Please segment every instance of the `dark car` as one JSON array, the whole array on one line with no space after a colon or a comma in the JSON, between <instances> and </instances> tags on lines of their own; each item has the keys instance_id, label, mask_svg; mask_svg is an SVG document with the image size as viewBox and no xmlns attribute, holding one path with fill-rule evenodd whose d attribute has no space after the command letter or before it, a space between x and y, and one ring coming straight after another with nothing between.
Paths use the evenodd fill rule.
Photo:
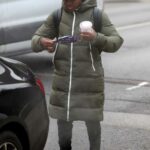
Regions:
<instances>
[{"instance_id":1,"label":"dark car","mask_svg":"<svg viewBox=\"0 0 150 150\"><path fill-rule=\"evenodd\" d=\"M44 146L47 138L49 125L49 120L46 103L44 89L41 81L35 77L31 70L24 64L20 62L11 59L0 57L0 150L40 150L44 149Z\"/></svg>"}]
</instances>

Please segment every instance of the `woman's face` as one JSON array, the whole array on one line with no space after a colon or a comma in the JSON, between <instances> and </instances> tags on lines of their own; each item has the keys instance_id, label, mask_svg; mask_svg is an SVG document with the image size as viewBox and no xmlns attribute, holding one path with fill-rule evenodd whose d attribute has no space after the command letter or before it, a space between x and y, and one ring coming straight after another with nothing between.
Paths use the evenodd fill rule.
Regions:
<instances>
[{"instance_id":1,"label":"woman's face","mask_svg":"<svg viewBox=\"0 0 150 150\"><path fill-rule=\"evenodd\" d=\"M66 10L70 12L71 12L78 8L80 5L82 1L83 0L62 0L64 1L64 5L65 9Z\"/></svg>"}]
</instances>

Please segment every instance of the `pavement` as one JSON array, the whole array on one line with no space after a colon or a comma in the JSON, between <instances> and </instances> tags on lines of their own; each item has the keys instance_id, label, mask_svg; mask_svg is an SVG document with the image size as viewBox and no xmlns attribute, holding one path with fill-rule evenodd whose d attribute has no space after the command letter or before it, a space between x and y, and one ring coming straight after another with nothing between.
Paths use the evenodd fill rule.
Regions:
<instances>
[{"instance_id":1,"label":"pavement","mask_svg":"<svg viewBox=\"0 0 150 150\"><path fill-rule=\"evenodd\" d=\"M133 111L132 113L128 111L132 106L133 104L133 108L136 107L136 104L131 102L112 101L113 100L106 99L105 103L104 112L104 121L101 122L102 134L101 143L101 150L150 150L150 119L149 110L147 109L148 113L137 113ZM89 143L86 128L84 122L80 121L75 121L77 122L74 122L73 134L72 145L73 149L71 150L89 150ZM54 119L50 119L49 136L44 150L59 150L59 147L57 142L58 138L57 133L58 135L56 120ZM116 87L121 88L117 86L119 85L112 85L112 89L116 89ZM150 104L143 104L149 108ZM110 88L110 82L108 85L106 82L106 89L109 85ZM144 108L140 103L139 105L144 109Z\"/></svg>"},{"instance_id":2,"label":"pavement","mask_svg":"<svg viewBox=\"0 0 150 150\"><path fill-rule=\"evenodd\" d=\"M119 90L123 91L123 89L127 89L126 88L131 86L131 84L128 85L124 84L118 85L120 84L115 84L112 82L107 82L105 83L106 93L106 98L104 108L104 119L101 123L102 132L101 145L101 150L150 150L150 115L150 106L149 102L145 101L131 100L126 97L130 97L129 93L130 94L133 94L133 90L132 92L126 92L120 93L120 99L119 99L115 96L118 95ZM71 150L89 150L89 144L88 137L85 124L81 121L76 121L75 123L74 121L73 134L72 145L73 149ZM55 119L50 118L50 123L48 139L44 150L59 150L58 141L58 133L56 121ZM149 88L150 87L144 87L143 91L147 91L146 93L148 92ZM46 98L48 101L49 97L49 93L47 93L47 96ZM45 79L46 83L43 84L47 84L47 79ZM113 93L114 89L117 92Z\"/></svg>"}]
</instances>

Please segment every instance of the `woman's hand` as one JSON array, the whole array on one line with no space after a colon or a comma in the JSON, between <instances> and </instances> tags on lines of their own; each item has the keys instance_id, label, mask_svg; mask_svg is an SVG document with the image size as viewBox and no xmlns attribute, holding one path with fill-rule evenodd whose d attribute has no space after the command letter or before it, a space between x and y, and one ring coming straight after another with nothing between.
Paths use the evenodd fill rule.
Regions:
<instances>
[{"instance_id":1,"label":"woman's hand","mask_svg":"<svg viewBox=\"0 0 150 150\"><path fill-rule=\"evenodd\" d=\"M43 37L40 39L40 43L46 50L47 48L48 52L52 53L53 51L54 53L56 43L55 39L53 40L52 40L48 38Z\"/></svg>"},{"instance_id":2,"label":"woman's hand","mask_svg":"<svg viewBox=\"0 0 150 150\"><path fill-rule=\"evenodd\" d=\"M96 33L94 29L93 29L89 32L81 32L80 35L81 39L88 40L86 41L91 41L95 38L97 33Z\"/></svg>"}]
</instances>

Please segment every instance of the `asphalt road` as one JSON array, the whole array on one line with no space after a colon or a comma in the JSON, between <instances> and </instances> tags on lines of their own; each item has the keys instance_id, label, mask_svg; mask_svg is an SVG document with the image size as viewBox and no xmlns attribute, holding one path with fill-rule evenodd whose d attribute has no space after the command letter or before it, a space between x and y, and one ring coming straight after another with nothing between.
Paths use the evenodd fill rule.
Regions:
<instances>
[{"instance_id":1,"label":"asphalt road","mask_svg":"<svg viewBox=\"0 0 150 150\"><path fill-rule=\"evenodd\" d=\"M149 43L150 35L150 3L114 3L110 4L106 4L105 7L113 23L117 26L118 30L123 37L125 41L121 49L116 53L112 54L102 53L102 59L105 70L105 90L106 96L104 112L104 120L102 123L102 141L101 150L150 150L150 81L150 71L149 67L150 61L150 47ZM47 100L49 99L50 89L52 77L53 70L53 66L51 62L52 56L53 55L43 52L39 54L31 54L20 56L15 58L24 62L30 66L33 70L42 80L44 84L46 92L46 96ZM88 150L89 146L88 139L85 126L83 122L75 122L73 132L73 150ZM57 131L56 120L51 119L50 125L49 136L46 146L44 150L58 150L57 138Z\"/></svg>"}]
</instances>

